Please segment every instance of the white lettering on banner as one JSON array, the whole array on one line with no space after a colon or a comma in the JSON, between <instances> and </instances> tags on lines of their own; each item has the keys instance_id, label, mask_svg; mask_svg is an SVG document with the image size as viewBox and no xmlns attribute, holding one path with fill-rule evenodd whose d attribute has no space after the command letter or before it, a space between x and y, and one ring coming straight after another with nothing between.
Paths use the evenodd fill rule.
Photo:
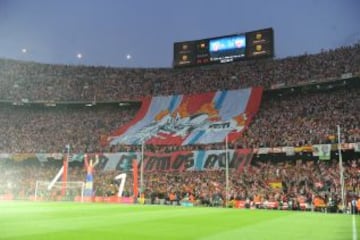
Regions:
<instances>
[{"instance_id":1,"label":"white lettering on banner","mask_svg":"<svg viewBox=\"0 0 360 240\"><path fill-rule=\"evenodd\" d=\"M208 151L180 151L169 153L154 153L148 152L144 154L144 172L169 171L174 171L178 172L195 170L200 171L207 169L209 170L220 169L224 169L226 165L225 158L226 150L210 150ZM110 154L103 154L105 164L102 166L102 170L107 171L116 170L123 172L131 171L132 167L132 162L134 158L139 153L120 153L114 154L108 153ZM240 170L244 164L248 164L252 158L252 151L249 149L243 149L239 150L228 150L229 167L233 169Z\"/></svg>"},{"instance_id":2,"label":"white lettering on banner","mask_svg":"<svg viewBox=\"0 0 360 240\"><path fill-rule=\"evenodd\" d=\"M355 152L360 152L360 142L356 142L358 143L353 143L353 147Z\"/></svg>"},{"instance_id":3,"label":"white lettering on banner","mask_svg":"<svg viewBox=\"0 0 360 240\"><path fill-rule=\"evenodd\" d=\"M341 79L345 79L352 78L353 74L352 76L352 73L344 73L341 75Z\"/></svg>"},{"instance_id":4,"label":"white lettering on banner","mask_svg":"<svg viewBox=\"0 0 360 240\"><path fill-rule=\"evenodd\" d=\"M126 179L126 173L123 173L118 175L113 179L118 180L120 180L119 188L118 193L118 197L121 197L123 192Z\"/></svg>"},{"instance_id":5,"label":"white lettering on banner","mask_svg":"<svg viewBox=\"0 0 360 240\"><path fill-rule=\"evenodd\" d=\"M103 168L104 171L119 169L121 169L125 171L129 169L131 169L131 161L134 159L140 159L141 157L141 153L137 152L133 153L123 152L119 153L107 153L103 155L107 160Z\"/></svg>"}]
</instances>

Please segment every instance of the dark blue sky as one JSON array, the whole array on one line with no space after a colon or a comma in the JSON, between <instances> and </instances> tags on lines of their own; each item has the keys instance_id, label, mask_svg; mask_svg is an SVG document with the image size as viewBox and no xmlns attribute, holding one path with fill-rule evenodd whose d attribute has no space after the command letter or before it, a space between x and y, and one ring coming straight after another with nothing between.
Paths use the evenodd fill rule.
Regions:
<instances>
[{"instance_id":1,"label":"dark blue sky","mask_svg":"<svg viewBox=\"0 0 360 240\"><path fill-rule=\"evenodd\" d=\"M360 41L360 0L354 0L238 0L129 0L0 0L0 57L50 63L98 65L125 67L171 67L173 52L173 43L179 41L192 40L244 32L270 27L274 27L275 37L275 57L283 57L318 52L322 49L334 48ZM77 53L84 54L81 59L76 58ZM133 57L129 60L125 59L127 54ZM21 52L25 47L26 53Z\"/></svg>"}]
</instances>

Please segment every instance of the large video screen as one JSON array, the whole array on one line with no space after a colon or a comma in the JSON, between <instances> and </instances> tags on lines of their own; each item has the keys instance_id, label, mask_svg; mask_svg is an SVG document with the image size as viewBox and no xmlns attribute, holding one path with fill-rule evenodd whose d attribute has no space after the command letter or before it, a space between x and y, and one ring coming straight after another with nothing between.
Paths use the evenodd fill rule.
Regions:
<instances>
[{"instance_id":1,"label":"large video screen","mask_svg":"<svg viewBox=\"0 0 360 240\"><path fill-rule=\"evenodd\" d=\"M225 37L214 39L210 39L209 41L209 45L210 61L221 61L219 62L230 60L234 60L238 58L242 58L245 57L246 43L246 39L245 35L234 35L236 36Z\"/></svg>"},{"instance_id":2,"label":"large video screen","mask_svg":"<svg viewBox=\"0 0 360 240\"><path fill-rule=\"evenodd\" d=\"M271 28L244 33L199 40L174 43L174 52L173 67L199 66L209 64L224 63L263 57L273 57L274 55L273 29Z\"/></svg>"}]
</instances>

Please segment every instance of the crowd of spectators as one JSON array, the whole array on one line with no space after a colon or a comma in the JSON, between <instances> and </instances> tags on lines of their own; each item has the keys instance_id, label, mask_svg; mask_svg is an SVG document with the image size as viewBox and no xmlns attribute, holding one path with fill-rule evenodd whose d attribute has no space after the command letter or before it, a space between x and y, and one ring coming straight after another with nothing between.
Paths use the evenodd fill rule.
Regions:
<instances>
[{"instance_id":1,"label":"crowd of spectators","mask_svg":"<svg viewBox=\"0 0 360 240\"><path fill-rule=\"evenodd\" d=\"M358 120L360 117L360 88L345 88L331 91L332 92L315 92L296 94L263 100L259 111L251 125L244 133L244 137L240 139L237 143L240 147L247 148L290 146L301 146L317 144L333 143L337 143L337 125L340 125L342 142L360 142L360 124Z\"/></svg>"},{"instance_id":2,"label":"crowd of spectators","mask_svg":"<svg viewBox=\"0 0 360 240\"><path fill-rule=\"evenodd\" d=\"M180 94L186 94L227 89L235 89L253 86L261 86L268 88L277 84L288 86L312 80L319 81L330 78L340 78L342 74L351 73L357 75L360 71L360 43L355 45L326 51L313 55L305 54L300 56L274 60L270 59L238 62L229 64L208 66L199 68L173 69L169 68L151 68L147 69L135 68L122 68L42 64L2 59L0 61L0 95L2 100L15 101L94 101L108 101L133 100L139 99L144 96Z\"/></svg>"},{"instance_id":3,"label":"crowd of spectators","mask_svg":"<svg viewBox=\"0 0 360 240\"><path fill-rule=\"evenodd\" d=\"M261 161L254 158L252 164L247 167L243 172L230 171L229 177L230 179L228 196L225 195L226 178L224 170L190 172L186 172L180 175L175 173L167 173L160 175L146 175L146 182L145 184L148 198L156 197L160 198L168 196L172 193L176 193L179 201L189 196L194 196L194 204L207 205L214 205L218 198L224 203L225 199L232 200L240 200L250 202L272 202L285 203L292 202L296 208L295 204L303 203L310 207L314 202L315 197L323 199L325 204L331 201L335 201L339 206L341 202L341 187L339 177L339 166L337 160L327 161L307 161L300 158L296 161ZM357 196L360 191L360 179L358 173L359 172L360 160L350 160L345 162L345 184L347 191L347 201L351 200L352 196Z\"/></svg>"},{"instance_id":4,"label":"crowd of spectators","mask_svg":"<svg viewBox=\"0 0 360 240\"><path fill-rule=\"evenodd\" d=\"M360 88L351 86L342 86L337 88L329 89L325 91L303 92L279 96L275 94L264 96L260 109L254 119L244 131L243 136L236 141L229 144L230 148L248 148L277 147L290 146L294 147L309 146L315 144L337 143L337 125L341 126L341 141L344 143L360 142L360 124L358 120L360 117ZM178 150L197 150L224 149L224 143L213 143L215 144L183 146L166 146L146 145L144 150L154 152L172 152ZM114 152L122 152L141 151L141 146L134 146L116 145L110 147L109 151Z\"/></svg>"},{"instance_id":5,"label":"crowd of spectators","mask_svg":"<svg viewBox=\"0 0 360 240\"><path fill-rule=\"evenodd\" d=\"M225 170L187 171L180 174L176 172L150 173L144 173L144 196L148 204L155 204L172 200L178 204L183 201L192 201L194 205L221 206L227 201L237 200L256 203L275 202L282 204L291 202L294 209L299 209L299 204L304 203L309 207L313 206L315 198L321 198L326 205L332 200L336 205L341 205L341 187L339 177L339 165L337 160L322 161L318 160L305 160L300 158L295 161L288 161L284 159L279 161L261 160L254 157L252 164L248 166L241 173L231 170L229 174L229 190L227 196ZM50 163L42 164L10 161L1 163L2 174L0 178L0 194L13 194L16 199L29 199L35 194L35 184L37 180L50 181L55 175L59 169L59 164ZM114 196L118 194L119 182L113 179L121 172L115 171L107 171L97 168L94 174L94 192L96 196ZM344 170L346 194L346 202L350 202L353 196L357 197L360 192L360 159L355 159L344 160ZM86 174L85 168L80 165L70 167L68 181L84 181ZM133 196L133 179L130 171L126 181L123 196ZM171 195L176 196L171 199Z\"/></svg>"},{"instance_id":6,"label":"crowd of spectators","mask_svg":"<svg viewBox=\"0 0 360 240\"><path fill-rule=\"evenodd\" d=\"M347 143L360 142L360 92L360 88L344 86L340 88L335 88L328 91L305 92L281 96L273 95L264 97L259 111L249 126L245 129L241 138L229 145L233 148L257 148L261 147L300 146L328 143L337 143L337 125L341 125L341 141ZM117 105L112 105L97 107L74 107L69 106L52 108L40 107L26 107L3 105L0 110L0 130L2 134L0 141L0 152L13 153L62 152L65 145L70 144L73 152L122 152L141 151L141 146L106 145L106 137L123 125L133 119L139 108L122 108ZM224 143L215 144L180 146L164 146L146 145L144 150L154 152L170 152L178 150L197 150L224 149Z\"/></svg>"},{"instance_id":7,"label":"crowd of spectators","mask_svg":"<svg viewBox=\"0 0 360 240\"><path fill-rule=\"evenodd\" d=\"M98 107L76 107L72 106L51 108L35 107L2 106L0 110L0 130L1 134L0 143L0 152L11 153L37 153L45 152L49 153L62 152L67 144L70 144L72 151L77 153L84 152L100 152L102 144L102 137L107 135L132 119L138 109L126 109L113 105Z\"/></svg>"}]
</instances>

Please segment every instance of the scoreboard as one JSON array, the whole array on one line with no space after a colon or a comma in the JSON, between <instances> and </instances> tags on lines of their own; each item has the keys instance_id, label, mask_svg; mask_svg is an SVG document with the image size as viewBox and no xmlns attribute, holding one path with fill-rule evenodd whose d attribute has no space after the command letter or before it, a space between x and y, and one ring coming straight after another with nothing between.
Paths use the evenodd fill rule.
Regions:
<instances>
[{"instance_id":1,"label":"scoreboard","mask_svg":"<svg viewBox=\"0 0 360 240\"><path fill-rule=\"evenodd\" d=\"M174 53L173 66L175 67L198 66L210 64L231 62L235 61L265 57L274 57L274 36L272 27L260 30L244 33L230 35L193 41L179 42L174 43Z\"/></svg>"}]
</instances>

